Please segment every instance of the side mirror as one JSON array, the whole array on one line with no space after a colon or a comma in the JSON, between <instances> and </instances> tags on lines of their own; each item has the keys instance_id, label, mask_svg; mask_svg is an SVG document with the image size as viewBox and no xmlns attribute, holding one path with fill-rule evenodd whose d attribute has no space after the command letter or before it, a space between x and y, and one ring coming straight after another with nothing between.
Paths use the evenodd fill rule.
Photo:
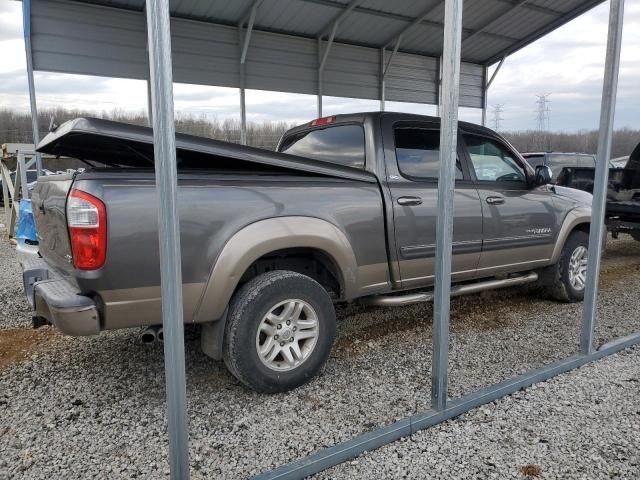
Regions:
<instances>
[{"instance_id":1,"label":"side mirror","mask_svg":"<svg viewBox=\"0 0 640 480\"><path fill-rule=\"evenodd\" d=\"M543 165L537 165L535 171L535 182L537 186L547 185L552 182L553 178L553 174L549 166Z\"/></svg>"}]
</instances>

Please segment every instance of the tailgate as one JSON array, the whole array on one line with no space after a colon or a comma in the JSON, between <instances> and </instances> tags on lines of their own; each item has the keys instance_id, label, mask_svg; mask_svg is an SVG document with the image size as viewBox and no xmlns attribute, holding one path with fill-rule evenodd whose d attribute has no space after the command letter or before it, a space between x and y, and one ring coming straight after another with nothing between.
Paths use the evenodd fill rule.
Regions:
<instances>
[{"instance_id":1,"label":"tailgate","mask_svg":"<svg viewBox=\"0 0 640 480\"><path fill-rule=\"evenodd\" d=\"M40 177L32 194L33 214L37 229L39 244L39 252L50 264L66 271L74 270L71 261L71 250L66 218L66 201L73 182L73 173Z\"/></svg>"}]
</instances>

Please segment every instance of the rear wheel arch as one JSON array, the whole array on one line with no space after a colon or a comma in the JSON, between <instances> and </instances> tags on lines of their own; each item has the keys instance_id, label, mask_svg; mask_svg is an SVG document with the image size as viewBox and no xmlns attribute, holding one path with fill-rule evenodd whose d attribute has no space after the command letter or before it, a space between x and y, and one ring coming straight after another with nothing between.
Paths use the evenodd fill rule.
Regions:
<instances>
[{"instance_id":1,"label":"rear wheel arch","mask_svg":"<svg viewBox=\"0 0 640 480\"><path fill-rule=\"evenodd\" d=\"M320 265L324 266L330 272L339 286L339 298L353 298L357 290L357 275L358 269L355 255L345 234L336 226L328 221L312 217L279 217L256 222L245 227L231 237L216 260L194 317L194 321L199 323L213 321L221 318L233 294L242 282L254 277L250 272L260 261L278 256L285 258L298 258L302 255L314 254ZM255 274L269 270L257 268Z\"/></svg>"},{"instance_id":2,"label":"rear wheel arch","mask_svg":"<svg viewBox=\"0 0 640 480\"><path fill-rule=\"evenodd\" d=\"M313 279L324 287L331 296L336 299L344 298L345 290L345 282L341 271L335 259L325 251L317 248L303 247L295 247L282 249L270 252L255 260L246 270L238 283L236 290L249 281L263 273L279 270L284 270L299 273Z\"/></svg>"}]
</instances>

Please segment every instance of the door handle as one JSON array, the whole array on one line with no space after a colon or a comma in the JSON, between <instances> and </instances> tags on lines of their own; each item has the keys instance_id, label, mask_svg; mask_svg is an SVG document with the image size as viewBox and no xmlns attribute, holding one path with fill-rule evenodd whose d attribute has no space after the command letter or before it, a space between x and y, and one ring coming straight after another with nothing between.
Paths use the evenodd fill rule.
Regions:
<instances>
[{"instance_id":1,"label":"door handle","mask_svg":"<svg viewBox=\"0 0 640 480\"><path fill-rule=\"evenodd\" d=\"M491 205L497 205L504 204L505 202L505 198L501 196L490 196L486 198L486 202Z\"/></svg>"},{"instance_id":2,"label":"door handle","mask_svg":"<svg viewBox=\"0 0 640 480\"><path fill-rule=\"evenodd\" d=\"M401 197L397 198L397 202L399 205L406 206L414 206L421 205L423 200L419 197L407 196L403 196L405 197Z\"/></svg>"}]
</instances>

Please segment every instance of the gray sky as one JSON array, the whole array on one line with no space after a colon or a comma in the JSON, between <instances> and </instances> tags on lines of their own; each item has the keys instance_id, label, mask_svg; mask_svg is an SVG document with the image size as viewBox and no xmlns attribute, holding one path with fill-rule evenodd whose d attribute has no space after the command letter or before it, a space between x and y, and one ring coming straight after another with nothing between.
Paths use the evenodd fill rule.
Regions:
<instances>
[{"instance_id":1,"label":"gray sky","mask_svg":"<svg viewBox=\"0 0 640 480\"><path fill-rule=\"evenodd\" d=\"M550 129L568 131L596 128L598 123L603 72L608 11L607 2L508 58L490 89L488 119L491 127L491 106L503 104L501 130L531 129L535 127L535 94L551 92ZM146 89L143 81L37 72L35 77L38 105L42 107L67 107L97 111L117 109L137 112L146 108ZM28 111L28 93L26 80L24 47L22 36L21 3L11 0L0 0L0 56L2 63L0 74L0 106ZM640 128L640 0L627 0L615 127ZM314 96L249 90L247 94L247 116L251 121L280 120L301 123L314 118L316 105ZM176 84L174 88L177 113L213 116L219 119L239 116L239 95L237 89ZM378 101L325 97L324 114L331 114L378 109ZM432 114L436 111L433 106L393 102L387 102L387 110ZM480 111L476 109L461 109L461 120L480 122Z\"/></svg>"}]
</instances>

